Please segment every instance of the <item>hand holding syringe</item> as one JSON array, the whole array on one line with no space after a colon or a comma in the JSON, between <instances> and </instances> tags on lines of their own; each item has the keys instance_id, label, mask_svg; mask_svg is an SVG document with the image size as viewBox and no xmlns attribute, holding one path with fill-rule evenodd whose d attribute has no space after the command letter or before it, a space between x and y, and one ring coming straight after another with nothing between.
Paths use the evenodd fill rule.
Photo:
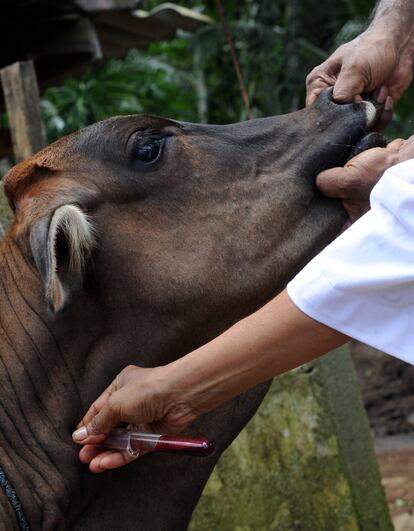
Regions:
<instances>
[{"instance_id":1,"label":"hand holding syringe","mask_svg":"<svg viewBox=\"0 0 414 531\"><path fill-rule=\"evenodd\" d=\"M125 451L132 457L138 457L140 453L155 452L165 452L178 453L190 455L205 456L210 455L214 450L214 445L211 441L204 439L193 439L185 437L172 437L165 435L134 431L127 429L122 429L118 428L111 431L105 440L99 443L99 447L121 451Z\"/></svg>"}]
</instances>

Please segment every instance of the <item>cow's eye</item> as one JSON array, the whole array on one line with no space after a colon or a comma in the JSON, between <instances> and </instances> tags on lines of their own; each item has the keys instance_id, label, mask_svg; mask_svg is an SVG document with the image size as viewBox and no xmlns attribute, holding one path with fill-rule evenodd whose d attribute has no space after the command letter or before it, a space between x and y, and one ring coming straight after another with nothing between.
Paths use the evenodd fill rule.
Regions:
<instances>
[{"instance_id":1,"label":"cow's eye","mask_svg":"<svg viewBox=\"0 0 414 531\"><path fill-rule=\"evenodd\" d=\"M137 143L135 153L135 157L140 161L147 164L156 161L160 153L161 149L161 141L158 139L153 139L149 140L142 140Z\"/></svg>"}]
</instances>

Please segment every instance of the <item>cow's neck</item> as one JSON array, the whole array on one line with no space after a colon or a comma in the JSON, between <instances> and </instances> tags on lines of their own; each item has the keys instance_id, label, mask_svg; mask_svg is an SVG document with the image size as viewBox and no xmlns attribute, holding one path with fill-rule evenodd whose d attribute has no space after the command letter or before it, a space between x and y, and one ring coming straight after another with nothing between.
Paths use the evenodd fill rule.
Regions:
<instances>
[{"instance_id":1,"label":"cow's neck","mask_svg":"<svg viewBox=\"0 0 414 531\"><path fill-rule=\"evenodd\" d=\"M75 323L65 330L48 319L39 279L34 270L11 239L5 238L0 249L0 463L14 486L33 529L55 529L63 515L70 513L69 503L80 502L73 499L73 494L82 491L76 449L71 442L70 434L85 407L80 398L78 377L82 370L81 364L76 362L76 354L80 356L94 337L84 338ZM12 520L6 528L14 529L15 522L5 497L1 492L0 509L1 524ZM79 348L77 354L73 350L74 337Z\"/></svg>"},{"instance_id":2,"label":"cow's neck","mask_svg":"<svg viewBox=\"0 0 414 531\"><path fill-rule=\"evenodd\" d=\"M78 449L71 441L71 433L87 408L118 372L131 362L146 365L166 363L165 357L172 345L177 345L169 354L171 358L195 348L193 334L204 339L203 332L192 329L189 341L177 341L183 334L183 327L171 325L171 316L162 321L162 314L154 316L135 310L128 317L129 308L118 305L111 309L110 297L105 300L98 285L89 286L96 295L89 297L86 293L70 315L54 320L47 314L43 288L38 273L11 238L7 236L0 245L0 464L5 470L16 490L32 527L41 530L54 529L64 522L69 529L87 505L93 503L99 490L105 490L106 481L114 481L110 475L95 475L88 473L78 460ZM8 523L7 529L12 529L16 522L6 499L0 491L0 523ZM159 325L163 330L163 337L154 342ZM137 344L141 347L137 359ZM148 332L141 337L141 329ZM119 315L129 318L120 320Z\"/></svg>"}]
</instances>

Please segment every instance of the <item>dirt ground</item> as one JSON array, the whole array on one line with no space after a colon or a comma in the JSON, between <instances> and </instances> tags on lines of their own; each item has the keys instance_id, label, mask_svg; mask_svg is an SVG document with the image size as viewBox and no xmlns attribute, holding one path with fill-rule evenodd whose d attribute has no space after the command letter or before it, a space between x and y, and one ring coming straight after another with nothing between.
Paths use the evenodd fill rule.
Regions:
<instances>
[{"instance_id":1,"label":"dirt ground","mask_svg":"<svg viewBox=\"0 0 414 531\"><path fill-rule=\"evenodd\" d=\"M364 402L375 439L376 451L386 493L394 525L396 531L414 531L414 367L371 348L361 344L355 343L352 347L354 361L358 379L360 383Z\"/></svg>"},{"instance_id":2,"label":"dirt ground","mask_svg":"<svg viewBox=\"0 0 414 531\"><path fill-rule=\"evenodd\" d=\"M396 531L412 531L414 528L414 450L396 449L394 450L377 452L377 455L383 479L383 484L386 492L391 514Z\"/></svg>"}]
</instances>

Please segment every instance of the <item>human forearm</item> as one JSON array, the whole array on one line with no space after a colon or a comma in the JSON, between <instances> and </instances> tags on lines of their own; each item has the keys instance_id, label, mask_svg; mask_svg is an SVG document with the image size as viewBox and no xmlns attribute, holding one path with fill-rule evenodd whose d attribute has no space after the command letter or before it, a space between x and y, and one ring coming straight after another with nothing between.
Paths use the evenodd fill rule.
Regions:
<instances>
[{"instance_id":1,"label":"human forearm","mask_svg":"<svg viewBox=\"0 0 414 531\"><path fill-rule=\"evenodd\" d=\"M345 336L309 318L297 309L284 292L256 313L238 323L213 341L169 365L150 369L131 366L124 369L88 410L72 437L78 443L84 445L80 452L80 458L83 463L88 463L91 470L97 472L122 466L136 458L123 452L103 451L97 447L111 430L120 423L131 423L156 433L180 433L199 415L211 410L220 404L257 384L300 365L347 341Z\"/></svg>"},{"instance_id":2,"label":"human forearm","mask_svg":"<svg viewBox=\"0 0 414 531\"><path fill-rule=\"evenodd\" d=\"M381 0L373 12L372 20L369 26L368 30L372 31L381 31L396 38L401 43L409 41L413 42L414 32L414 2L411 0Z\"/></svg>"},{"instance_id":3,"label":"human forearm","mask_svg":"<svg viewBox=\"0 0 414 531\"><path fill-rule=\"evenodd\" d=\"M399 65L400 74L396 70L396 86L400 78L405 87L405 82L404 72L411 70L414 56L414 3L410 0L382 0L378 4L373 14L372 20L368 28L359 38L366 38L372 46L381 47L391 50L395 50L398 58L396 61ZM392 96L398 95L405 89L400 89L396 91L391 91Z\"/></svg>"},{"instance_id":4,"label":"human forearm","mask_svg":"<svg viewBox=\"0 0 414 531\"><path fill-rule=\"evenodd\" d=\"M361 99L365 93L372 92L377 103L384 108L377 124L378 129L385 126L392 117L393 104L399 99L411 82L412 77L414 50L414 2L410 0L381 0L377 6L370 24L364 32L353 40L340 46L326 61L312 70L306 79L307 91L307 104L311 104L325 88L333 86L333 96L336 101L343 102Z\"/></svg>"},{"instance_id":5,"label":"human forearm","mask_svg":"<svg viewBox=\"0 0 414 531\"><path fill-rule=\"evenodd\" d=\"M197 416L212 409L221 403L260 383L303 364L346 342L347 337L311 319L301 312L290 300L284 292L256 313L239 322L216 339L164 368L164 378L171 390L171 404L177 403L179 409L184 412L189 408L193 415Z\"/></svg>"}]
</instances>

